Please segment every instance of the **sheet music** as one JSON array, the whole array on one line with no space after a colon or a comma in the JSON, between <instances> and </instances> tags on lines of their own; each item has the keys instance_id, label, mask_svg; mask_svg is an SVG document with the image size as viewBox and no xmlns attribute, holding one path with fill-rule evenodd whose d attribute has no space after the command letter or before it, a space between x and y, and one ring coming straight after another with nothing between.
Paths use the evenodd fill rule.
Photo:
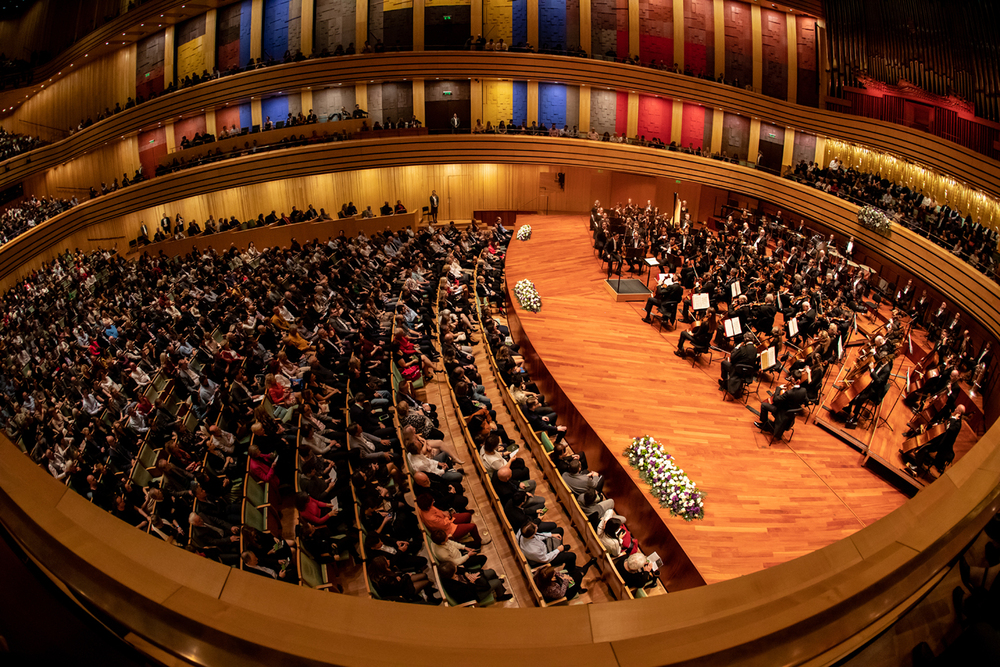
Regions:
<instances>
[{"instance_id":1,"label":"sheet music","mask_svg":"<svg viewBox=\"0 0 1000 667\"><path fill-rule=\"evenodd\" d=\"M774 346L770 346L761 354L761 368L765 370L771 368L776 365L776 351Z\"/></svg>"},{"instance_id":2,"label":"sheet music","mask_svg":"<svg viewBox=\"0 0 1000 667\"><path fill-rule=\"evenodd\" d=\"M658 260L654 257L648 257L644 259L644 260L647 265L651 267L654 266L659 266L659 264Z\"/></svg>"},{"instance_id":3,"label":"sheet music","mask_svg":"<svg viewBox=\"0 0 1000 667\"><path fill-rule=\"evenodd\" d=\"M668 286L673 284L673 282L670 278L670 274L664 273L658 274L658 279L657 281L658 285L664 285Z\"/></svg>"},{"instance_id":4,"label":"sheet music","mask_svg":"<svg viewBox=\"0 0 1000 667\"><path fill-rule=\"evenodd\" d=\"M734 298L738 297L741 293L741 286L739 281L735 281L731 286L732 297Z\"/></svg>"},{"instance_id":5,"label":"sheet music","mask_svg":"<svg viewBox=\"0 0 1000 667\"><path fill-rule=\"evenodd\" d=\"M710 295L707 293L695 293L692 298L692 306L694 310L707 310L710 306Z\"/></svg>"},{"instance_id":6,"label":"sheet music","mask_svg":"<svg viewBox=\"0 0 1000 667\"><path fill-rule=\"evenodd\" d=\"M799 328L797 320L798 319L793 317L788 324L789 333L789 337L793 337L797 336L799 332Z\"/></svg>"},{"instance_id":7,"label":"sheet music","mask_svg":"<svg viewBox=\"0 0 1000 667\"><path fill-rule=\"evenodd\" d=\"M738 317L734 317L724 321L725 330L727 337L734 337L742 334L740 321Z\"/></svg>"}]
</instances>

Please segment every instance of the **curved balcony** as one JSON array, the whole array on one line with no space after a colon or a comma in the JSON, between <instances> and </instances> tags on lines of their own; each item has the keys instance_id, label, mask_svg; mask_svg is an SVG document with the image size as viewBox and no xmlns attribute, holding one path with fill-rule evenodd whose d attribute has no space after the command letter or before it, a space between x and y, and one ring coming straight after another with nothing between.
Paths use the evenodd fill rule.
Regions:
<instances>
[{"instance_id":1,"label":"curved balcony","mask_svg":"<svg viewBox=\"0 0 1000 667\"><path fill-rule=\"evenodd\" d=\"M696 78L605 61L546 55L452 51L375 54L311 60L247 72L191 87L122 112L68 138L7 161L0 177L0 189L124 136L191 111L218 106L221 102L340 83L346 84L436 78L496 78L547 81L604 88L667 97L757 118L821 136L836 138L900 156L1000 198L1000 163L946 140L919 131L885 122L869 120L797 105L733 87Z\"/></svg>"},{"instance_id":2,"label":"curved balcony","mask_svg":"<svg viewBox=\"0 0 1000 667\"><path fill-rule=\"evenodd\" d=\"M308 664L362 665L388 663L505 665L524 656L520 645L544 643L560 661L597 665L710 664L791 664L832 662L864 644L905 612L944 572L1000 505L1000 427L995 426L941 478L898 510L848 538L806 556L739 579L644 600L562 608L476 611L406 606L309 591L269 581L197 557L135 531L55 481L0 437L0 521L32 557L78 598L127 629L133 642L201 664L274 664L276 660ZM149 181L79 206L39 226L0 249L0 274L8 284L24 262L49 255L74 233L134 211L204 193L299 176L390 166L407 166L418 171L428 165L493 162L520 165L554 164L684 179L759 196L850 235L948 295L996 337L1000 334L1000 298L985 279L943 250L901 228L885 239L857 226L852 204L755 170L684 155L611 144L521 137L487 138L432 136L405 138L390 143L355 141L293 149L222 162ZM450 639L446 650L430 628L447 628Z\"/></svg>"}]
</instances>

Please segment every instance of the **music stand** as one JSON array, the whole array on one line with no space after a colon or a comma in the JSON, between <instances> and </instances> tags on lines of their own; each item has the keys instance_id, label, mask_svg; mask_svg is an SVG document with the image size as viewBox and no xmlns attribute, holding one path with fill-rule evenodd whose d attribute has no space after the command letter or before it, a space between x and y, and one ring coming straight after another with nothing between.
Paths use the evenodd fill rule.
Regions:
<instances>
[{"instance_id":1,"label":"music stand","mask_svg":"<svg viewBox=\"0 0 1000 667\"><path fill-rule=\"evenodd\" d=\"M651 273L652 267L661 265L655 257L647 257L643 260L647 267L647 278L646 283L647 289Z\"/></svg>"}]
</instances>

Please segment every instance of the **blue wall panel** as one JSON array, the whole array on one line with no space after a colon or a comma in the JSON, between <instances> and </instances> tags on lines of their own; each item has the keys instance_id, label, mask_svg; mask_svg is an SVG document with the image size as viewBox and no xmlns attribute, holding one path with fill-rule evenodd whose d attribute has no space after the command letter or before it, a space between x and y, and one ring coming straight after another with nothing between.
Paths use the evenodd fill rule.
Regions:
<instances>
[{"instance_id":1,"label":"blue wall panel","mask_svg":"<svg viewBox=\"0 0 1000 667\"><path fill-rule=\"evenodd\" d=\"M280 96L262 100L262 125L266 123L268 115L273 123L286 120L289 110L289 101L287 96Z\"/></svg>"},{"instance_id":2,"label":"blue wall panel","mask_svg":"<svg viewBox=\"0 0 1000 667\"><path fill-rule=\"evenodd\" d=\"M527 82L514 81L513 84L513 120L516 125L520 125L526 123L527 113Z\"/></svg>"},{"instance_id":3,"label":"blue wall panel","mask_svg":"<svg viewBox=\"0 0 1000 667\"><path fill-rule=\"evenodd\" d=\"M288 48L288 32L289 0L265 0L263 16L262 50L265 61L269 56L280 62Z\"/></svg>"},{"instance_id":4,"label":"blue wall panel","mask_svg":"<svg viewBox=\"0 0 1000 667\"><path fill-rule=\"evenodd\" d=\"M561 129L566 123L566 111L567 91L566 86L559 84L553 84L539 83L539 123L544 123L547 127L551 127L553 123Z\"/></svg>"},{"instance_id":5,"label":"blue wall panel","mask_svg":"<svg viewBox=\"0 0 1000 667\"><path fill-rule=\"evenodd\" d=\"M253 124L252 121L252 115L251 106L248 102L243 104L239 105L239 110L240 128L251 128Z\"/></svg>"},{"instance_id":6,"label":"blue wall panel","mask_svg":"<svg viewBox=\"0 0 1000 667\"><path fill-rule=\"evenodd\" d=\"M540 48L548 48L553 49L558 46L565 50L567 43L567 27L566 23L567 15L566 0L538 0L539 24L539 34Z\"/></svg>"},{"instance_id":7,"label":"blue wall panel","mask_svg":"<svg viewBox=\"0 0 1000 667\"><path fill-rule=\"evenodd\" d=\"M252 0L244 0L241 5L240 14L240 50L239 61L241 67L245 67L251 58L250 41L251 43L251 32Z\"/></svg>"},{"instance_id":8,"label":"blue wall panel","mask_svg":"<svg viewBox=\"0 0 1000 667\"><path fill-rule=\"evenodd\" d=\"M512 45L524 44L527 40L527 0L513 0L512 5Z\"/></svg>"}]
</instances>

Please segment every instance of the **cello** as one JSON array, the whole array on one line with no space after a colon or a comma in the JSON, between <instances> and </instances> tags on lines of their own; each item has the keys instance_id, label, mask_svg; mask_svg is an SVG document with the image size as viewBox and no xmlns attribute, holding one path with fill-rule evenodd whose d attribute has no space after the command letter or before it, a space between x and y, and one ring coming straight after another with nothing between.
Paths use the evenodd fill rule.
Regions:
<instances>
[{"instance_id":1,"label":"cello","mask_svg":"<svg viewBox=\"0 0 1000 667\"><path fill-rule=\"evenodd\" d=\"M925 446L947 431L949 425L948 419L904 441L899 450L903 455L914 456L917 450Z\"/></svg>"},{"instance_id":2,"label":"cello","mask_svg":"<svg viewBox=\"0 0 1000 667\"><path fill-rule=\"evenodd\" d=\"M829 408L831 412L840 412L845 410L849 403L871 385L873 379L870 372L858 376L852 381L834 397ZM868 369L873 371L873 368Z\"/></svg>"}]
</instances>

